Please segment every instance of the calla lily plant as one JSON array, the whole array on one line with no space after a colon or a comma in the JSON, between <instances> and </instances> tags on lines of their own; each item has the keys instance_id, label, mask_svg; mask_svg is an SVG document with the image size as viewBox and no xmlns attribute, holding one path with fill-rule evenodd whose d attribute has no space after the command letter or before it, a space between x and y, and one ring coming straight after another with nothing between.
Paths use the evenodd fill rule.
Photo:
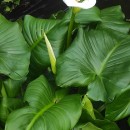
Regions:
<instances>
[{"instance_id":1,"label":"calla lily plant","mask_svg":"<svg viewBox=\"0 0 130 130\"><path fill-rule=\"evenodd\" d=\"M123 122L123 130L130 130L130 22L126 22L120 6L115 6L100 10L98 7L93 7L97 0L62 0L69 6L67 11L60 11L49 18L48 19L38 18L28 15L17 21L13 22L8 20L0 14L0 130L120 130L121 124Z\"/></svg>"}]
</instances>

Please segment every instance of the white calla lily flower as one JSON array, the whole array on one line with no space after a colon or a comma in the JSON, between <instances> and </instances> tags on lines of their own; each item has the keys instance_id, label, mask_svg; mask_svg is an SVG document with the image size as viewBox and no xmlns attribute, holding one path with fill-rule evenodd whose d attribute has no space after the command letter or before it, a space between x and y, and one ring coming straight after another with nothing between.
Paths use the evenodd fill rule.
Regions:
<instances>
[{"instance_id":1,"label":"white calla lily flower","mask_svg":"<svg viewBox=\"0 0 130 130\"><path fill-rule=\"evenodd\" d=\"M77 7L81 8L86 9L92 8L96 3L96 0L87 0L81 1L83 0L63 0L64 3L68 6L73 7Z\"/></svg>"}]
</instances>

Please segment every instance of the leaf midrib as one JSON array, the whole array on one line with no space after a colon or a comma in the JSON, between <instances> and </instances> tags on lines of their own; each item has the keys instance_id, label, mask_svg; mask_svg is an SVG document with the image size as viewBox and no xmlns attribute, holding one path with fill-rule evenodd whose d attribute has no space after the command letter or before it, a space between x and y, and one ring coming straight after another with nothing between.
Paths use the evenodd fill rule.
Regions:
<instances>
[{"instance_id":1,"label":"leaf midrib","mask_svg":"<svg viewBox=\"0 0 130 130\"><path fill-rule=\"evenodd\" d=\"M31 49L31 52L39 43L39 42L43 40L44 38L44 31L43 34L40 36L42 37L40 37L35 41L33 43L30 49ZM59 23L56 23L53 27L49 29L46 33L47 34Z\"/></svg>"},{"instance_id":2,"label":"leaf midrib","mask_svg":"<svg viewBox=\"0 0 130 130\"><path fill-rule=\"evenodd\" d=\"M29 124L26 128L26 130L31 130L31 129L36 121L37 121L39 117L43 115L44 113L45 112L51 107L54 105L54 102L51 103L47 105L38 112L33 118Z\"/></svg>"},{"instance_id":3,"label":"leaf midrib","mask_svg":"<svg viewBox=\"0 0 130 130\"><path fill-rule=\"evenodd\" d=\"M118 42L111 51L110 49L110 52L108 53L106 57L103 61L101 65L101 67L99 71L97 73L98 76L100 77L103 71L104 70L107 63L113 53L118 47L120 44Z\"/></svg>"},{"instance_id":4,"label":"leaf midrib","mask_svg":"<svg viewBox=\"0 0 130 130\"><path fill-rule=\"evenodd\" d=\"M31 48L31 52L38 44L44 37L44 35L43 35L37 39L32 45Z\"/></svg>"}]
</instances>

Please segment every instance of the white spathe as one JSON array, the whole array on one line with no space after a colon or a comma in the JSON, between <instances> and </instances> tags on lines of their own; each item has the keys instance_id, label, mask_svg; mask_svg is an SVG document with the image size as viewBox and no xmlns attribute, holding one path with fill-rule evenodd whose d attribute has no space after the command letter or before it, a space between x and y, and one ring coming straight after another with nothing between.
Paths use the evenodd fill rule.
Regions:
<instances>
[{"instance_id":1,"label":"white spathe","mask_svg":"<svg viewBox=\"0 0 130 130\"><path fill-rule=\"evenodd\" d=\"M81 8L86 9L92 8L96 3L96 0L85 0L82 2L79 1L81 0L63 0L64 3L68 6L73 7L77 7Z\"/></svg>"}]
</instances>

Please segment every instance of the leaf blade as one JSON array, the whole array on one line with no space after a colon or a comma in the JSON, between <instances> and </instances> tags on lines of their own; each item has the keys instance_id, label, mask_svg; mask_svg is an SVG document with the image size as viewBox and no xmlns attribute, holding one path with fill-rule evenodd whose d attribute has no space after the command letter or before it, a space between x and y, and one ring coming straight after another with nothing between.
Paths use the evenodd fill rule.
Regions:
<instances>
[{"instance_id":1,"label":"leaf blade","mask_svg":"<svg viewBox=\"0 0 130 130\"><path fill-rule=\"evenodd\" d=\"M46 130L50 129L57 130L57 129L64 130L72 129L77 122L80 116L81 112L81 105L80 96L78 95L72 95L66 96L61 99L56 101L54 95L50 96L51 92L52 94L53 92L44 76L40 76L39 78L30 83L25 94L25 102L26 100L29 104L29 106L23 108L15 111L12 113L10 115L7 121L6 128L6 130L11 129L9 128L23 130L23 129L30 130L36 129L39 130ZM15 123L14 120L17 120L17 125L15 125L16 121ZM46 99L47 96L49 100L47 102ZM64 126L63 127L63 122L66 125ZM51 125L50 123L51 120Z\"/></svg>"},{"instance_id":2,"label":"leaf blade","mask_svg":"<svg viewBox=\"0 0 130 130\"><path fill-rule=\"evenodd\" d=\"M82 87L88 86L89 90L87 94L92 99L97 101L101 100L102 101L106 101L113 100L113 99L121 90L122 89L127 87L129 83L129 79L128 78L130 74L129 69L130 60L129 55L130 48L129 45L129 41L130 37L124 34L118 32L114 32L110 30L95 30L88 31L88 32L81 29L80 30L71 47L62 55L57 59L57 72L56 81L58 86L63 87L80 86L84 86ZM119 39L118 34L120 34L120 38Z\"/></svg>"},{"instance_id":3,"label":"leaf blade","mask_svg":"<svg viewBox=\"0 0 130 130\"><path fill-rule=\"evenodd\" d=\"M30 61L30 52L28 47L25 41L19 28L19 25L15 22L13 23L7 20L1 15L0 16L0 35L0 69L0 73L6 75L15 80L21 79L27 75Z\"/></svg>"}]
</instances>

